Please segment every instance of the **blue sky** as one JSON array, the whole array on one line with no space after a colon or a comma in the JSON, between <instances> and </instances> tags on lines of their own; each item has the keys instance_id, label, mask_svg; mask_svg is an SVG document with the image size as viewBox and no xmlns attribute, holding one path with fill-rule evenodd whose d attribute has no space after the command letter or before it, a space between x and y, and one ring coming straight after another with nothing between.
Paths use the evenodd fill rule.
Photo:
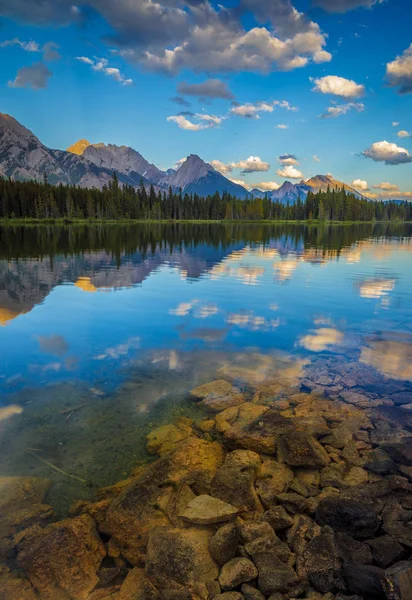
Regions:
<instances>
[{"instance_id":1,"label":"blue sky","mask_svg":"<svg viewBox=\"0 0 412 600\"><path fill-rule=\"evenodd\" d=\"M0 3L1 111L12 115L36 134L48 146L65 149L80 138L100 142L130 145L163 169L194 152L233 179L274 188L287 178L295 181L326 172L372 195L412 196L412 17L409 0L264 0L224 0L223 5L200 0L116 0L91 0L77 6L68 0L21 1L14 3Z\"/></svg>"}]
</instances>

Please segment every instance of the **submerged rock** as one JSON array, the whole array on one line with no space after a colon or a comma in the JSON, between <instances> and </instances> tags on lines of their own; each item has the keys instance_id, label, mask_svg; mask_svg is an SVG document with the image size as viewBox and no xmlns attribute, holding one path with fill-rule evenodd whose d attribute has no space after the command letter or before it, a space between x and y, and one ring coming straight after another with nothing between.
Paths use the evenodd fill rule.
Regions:
<instances>
[{"instance_id":1,"label":"submerged rock","mask_svg":"<svg viewBox=\"0 0 412 600\"><path fill-rule=\"evenodd\" d=\"M277 494L284 492L293 480L294 476L292 470L285 465L276 461L268 460L261 465L257 474L257 480L255 485L257 493L262 502L265 507L269 507L275 504Z\"/></svg>"},{"instance_id":2,"label":"submerged rock","mask_svg":"<svg viewBox=\"0 0 412 600\"><path fill-rule=\"evenodd\" d=\"M236 518L240 511L235 507L217 498L206 495L200 495L191 500L188 504L185 509L180 512L179 516L185 520L194 523L205 525L228 521Z\"/></svg>"},{"instance_id":3,"label":"submerged rock","mask_svg":"<svg viewBox=\"0 0 412 600\"><path fill-rule=\"evenodd\" d=\"M193 432L189 424L182 421L176 425L172 424L160 426L149 433L147 437L147 449L150 454L156 454L163 455L175 449L180 442L188 438Z\"/></svg>"},{"instance_id":4,"label":"submerged rock","mask_svg":"<svg viewBox=\"0 0 412 600\"><path fill-rule=\"evenodd\" d=\"M375 510L370 506L354 500L330 497L323 500L319 503L316 513L316 519L318 523L328 525L338 532L344 532L359 540L367 539L373 536L379 528L379 519Z\"/></svg>"},{"instance_id":5,"label":"submerged rock","mask_svg":"<svg viewBox=\"0 0 412 600\"><path fill-rule=\"evenodd\" d=\"M286 435L279 436L278 445L278 460L291 466L296 467L323 467L329 464L330 459L327 453L320 443L311 435L301 432L291 432Z\"/></svg>"},{"instance_id":6,"label":"submerged rock","mask_svg":"<svg viewBox=\"0 0 412 600\"><path fill-rule=\"evenodd\" d=\"M68 519L49 526L20 543L17 559L18 566L24 571L33 586L39 593L41 600L59 600L67 594L69 598L82 600L92 591L99 581L97 574L100 564L106 554L105 548L97 533L94 521L87 514L72 519Z\"/></svg>"},{"instance_id":7,"label":"submerged rock","mask_svg":"<svg viewBox=\"0 0 412 600\"><path fill-rule=\"evenodd\" d=\"M150 531L147 549L147 557L145 570L147 578L161 591L165 590L180 592L189 592L205 597L206 589L206 583L218 577L218 567L211 557L208 550L212 533L205 528L191 527L187 529L178 529L170 527L156 527Z\"/></svg>"},{"instance_id":8,"label":"submerged rock","mask_svg":"<svg viewBox=\"0 0 412 600\"><path fill-rule=\"evenodd\" d=\"M223 397L227 395L231 392L233 388L232 384L225 380L217 380L201 385L195 388L190 391L190 395L198 400L202 400L208 396Z\"/></svg>"},{"instance_id":9,"label":"submerged rock","mask_svg":"<svg viewBox=\"0 0 412 600\"><path fill-rule=\"evenodd\" d=\"M228 523L219 528L210 541L209 551L213 559L220 565L222 565L236 556L240 535L238 523L232 522L233 523Z\"/></svg>"},{"instance_id":10,"label":"submerged rock","mask_svg":"<svg viewBox=\"0 0 412 600\"><path fill-rule=\"evenodd\" d=\"M248 582L256 578L258 574L258 571L252 561L246 558L234 558L224 564L221 570L219 578L219 583L224 591L232 590L242 583Z\"/></svg>"}]
</instances>

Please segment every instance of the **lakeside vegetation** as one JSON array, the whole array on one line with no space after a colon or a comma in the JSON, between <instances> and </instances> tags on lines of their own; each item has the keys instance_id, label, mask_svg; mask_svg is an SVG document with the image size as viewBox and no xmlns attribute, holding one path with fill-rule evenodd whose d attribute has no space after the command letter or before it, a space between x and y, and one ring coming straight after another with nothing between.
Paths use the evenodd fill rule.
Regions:
<instances>
[{"instance_id":1,"label":"lakeside vegetation","mask_svg":"<svg viewBox=\"0 0 412 600\"><path fill-rule=\"evenodd\" d=\"M412 203L391 201L387 202L360 199L343 189L328 189L324 192L309 193L305 201L298 198L295 204L286 204L266 198L250 198L242 200L224 192L202 197L196 194L168 191L156 191L152 185L149 191L142 185L137 189L131 186L121 186L115 173L111 181L101 190L49 184L46 177L42 182L32 181L21 182L0 177L0 220L21 220L37 222L46 220L59 221L130 221L137 220L171 221L304 221L308 220L339 222L412 221Z\"/></svg>"}]
</instances>

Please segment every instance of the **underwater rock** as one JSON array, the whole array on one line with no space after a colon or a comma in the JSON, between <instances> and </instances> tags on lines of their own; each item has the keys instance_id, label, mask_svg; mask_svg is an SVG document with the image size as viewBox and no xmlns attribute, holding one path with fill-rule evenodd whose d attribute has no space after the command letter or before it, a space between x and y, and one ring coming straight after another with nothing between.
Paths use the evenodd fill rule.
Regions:
<instances>
[{"instance_id":1,"label":"underwater rock","mask_svg":"<svg viewBox=\"0 0 412 600\"><path fill-rule=\"evenodd\" d=\"M262 520L267 522L273 528L275 532L287 529L292 526L294 522L292 517L288 514L283 506L276 506L271 508L262 515Z\"/></svg>"},{"instance_id":2,"label":"underwater rock","mask_svg":"<svg viewBox=\"0 0 412 600\"><path fill-rule=\"evenodd\" d=\"M234 558L223 565L220 573L219 580L221 587L224 591L232 590L242 583L246 583L256 578L258 574L258 571L252 561L246 558L239 557L241 558Z\"/></svg>"},{"instance_id":3,"label":"underwater rock","mask_svg":"<svg viewBox=\"0 0 412 600\"><path fill-rule=\"evenodd\" d=\"M29 581L18 577L15 574L11 573L7 567L0 565L0 596L2 600L38 600L38 596Z\"/></svg>"},{"instance_id":4,"label":"underwater rock","mask_svg":"<svg viewBox=\"0 0 412 600\"><path fill-rule=\"evenodd\" d=\"M272 460L268 460L261 465L258 471L255 486L258 495L264 506L268 508L274 504L276 495L285 491L293 480L294 476L292 470L284 464Z\"/></svg>"},{"instance_id":5,"label":"underwater rock","mask_svg":"<svg viewBox=\"0 0 412 600\"><path fill-rule=\"evenodd\" d=\"M244 596L245 600L265 600L265 597L258 589L247 583L246 583L241 586L241 590Z\"/></svg>"},{"instance_id":6,"label":"underwater rock","mask_svg":"<svg viewBox=\"0 0 412 600\"><path fill-rule=\"evenodd\" d=\"M170 524L167 514L167 507L179 485L187 477L196 475L197 479L204 482L204 488L208 487L210 481L217 469L223 462L224 453L222 447L216 442L211 443L195 438L189 438L180 443L174 451L164 456L153 463L134 480L113 501L107 511L105 521L101 527L102 531L113 536L122 548L122 554L133 564L138 565L141 553L145 551L148 533L154 526Z\"/></svg>"},{"instance_id":7,"label":"underwater rock","mask_svg":"<svg viewBox=\"0 0 412 600\"><path fill-rule=\"evenodd\" d=\"M264 521L252 521L248 520L241 524L240 529L241 537L244 542L248 543L256 539L264 537L276 537L274 530L268 522Z\"/></svg>"},{"instance_id":8,"label":"underwater rock","mask_svg":"<svg viewBox=\"0 0 412 600\"><path fill-rule=\"evenodd\" d=\"M167 590L181 592L190 592L203 598L207 596L206 583L217 578L219 573L217 565L211 557L208 550L212 532L205 528L191 527L183 530L170 527L156 527L150 531L147 549L147 557L145 569L146 575L150 580L160 591Z\"/></svg>"},{"instance_id":9,"label":"underwater rock","mask_svg":"<svg viewBox=\"0 0 412 600\"><path fill-rule=\"evenodd\" d=\"M311 435L301 432L288 432L290 433L280 435L278 441L278 460L291 466L296 467L323 467L330 463L330 459L327 453L320 443Z\"/></svg>"},{"instance_id":10,"label":"underwater rock","mask_svg":"<svg viewBox=\"0 0 412 600\"><path fill-rule=\"evenodd\" d=\"M390 600L412 600L412 561L402 561L386 570L383 579L383 586L386 592L387 598Z\"/></svg>"},{"instance_id":11,"label":"underwater rock","mask_svg":"<svg viewBox=\"0 0 412 600\"><path fill-rule=\"evenodd\" d=\"M243 513L262 513L263 509L257 495L254 487L257 470L261 463L261 459L259 455L251 451L245 450L236 450L227 455L224 463L217 471L211 483L210 490L210 494L226 502L235 506Z\"/></svg>"},{"instance_id":12,"label":"underwater rock","mask_svg":"<svg viewBox=\"0 0 412 600\"><path fill-rule=\"evenodd\" d=\"M407 554L404 547L399 544L395 539L388 535L384 535L371 540L367 540L365 543L369 545L374 560L379 567L386 569L394 563L399 561L405 558Z\"/></svg>"},{"instance_id":13,"label":"underwater rock","mask_svg":"<svg viewBox=\"0 0 412 600\"><path fill-rule=\"evenodd\" d=\"M225 380L216 380L197 387L191 390L189 394L198 400L202 400L210 396L219 397L223 397L227 395L231 392L233 388L232 384Z\"/></svg>"},{"instance_id":14,"label":"underwater rock","mask_svg":"<svg viewBox=\"0 0 412 600\"><path fill-rule=\"evenodd\" d=\"M147 443L146 447L148 452L151 454L158 454L161 456L175 449L178 444L189 437L194 432L190 426L182 420L175 425L173 424L160 426L152 431L147 435Z\"/></svg>"},{"instance_id":15,"label":"underwater rock","mask_svg":"<svg viewBox=\"0 0 412 600\"><path fill-rule=\"evenodd\" d=\"M226 502L214 497L207 495L200 495L192 499L185 508L179 514L180 517L186 521L198 524L205 525L214 524L232 520L238 516L239 512L238 508L229 504Z\"/></svg>"},{"instance_id":16,"label":"underwater rock","mask_svg":"<svg viewBox=\"0 0 412 600\"><path fill-rule=\"evenodd\" d=\"M217 413L231 407L238 406L244 403L245 399L243 395L239 393L232 393L224 396L220 396L210 395L204 398L198 405L200 407L209 412Z\"/></svg>"},{"instance_id":17,"label":"underwater rock","mask_svg":"<svg viewBox=\"0 0 412 600\"><path fill-rule=\"evenodd\" d=\"M292 420L286 418L280 415L278 410L252 404L240 405L237 419L231 423L231 427L224 431L224 437L227 443L234 447L239 447L266 454L275 454L277 439L281 433L286 433L292 430L294 426Z\"/></svg>"},{"instance_id":18,"label":"underwater rock","mask_svg":"<svg viewBox=\"0 0 412 600\"><path fill-rule=\"evenodd\" d=\"M298 555L297 560L296 569L299 577L303 578L308 577L313 586L319 591L323 593L338 591L345 591L345 586L341 572L342 563L338 547L335 540L333 533L323 533L314 537L308 544L302 554Z\"/></svg>"},{"instance_id":19,"label":"underwater rock","mask_svg":"<svg viewBox=\"0 0 412 600\"><path fill-rule=\"evenodd\" d=\"M264 595L269 595L275 592L287 592L291 585L298 581L297 575L291 566L282 561L278 556L278 551L275 541L269 538L264 538L261 544L259 539L248 545L247 551L258 570L258 588Z\"/></svg>"},{"instance_id":20,"label":"underwater rock","mask_svg":"<svg viewBox=\"0 0 412 600\"><path fill-rule=\"evenodd\" d=\"M99 581L97 574L100 564L106 554L105 548L97 533L94 521L87 514L71 519L64 520L48 526L20 544L17 560L17 564L25 573L33 586L39 593L41 600L58 600L67 594L70 598L82 600L92 591Z\"/></svg>"},{"instance_id":21,"label":"underwater rock","mask_svg":"<svg viewBox=\"0 0 412 600\"><path fill-rule=\"evenodd\" d=\"M384 570L378 567L370 565L365 565L345 564L343 570L344 578L349 591L367 598L385 598L383 587Z\"/></svg>"},{"instance_id":22,"label":"underwater rock","mask_svg":"<svg viewBox=\"0 0 412 600\"><path fill-rule=\"evenodd\" d=\"M222 565L236 556L240 536L239 527L235 521L231 523L228 523L219 528L210 541L209 550L212 557L219 565Z\"/></svg>"},{"instance_id":23,"label":"underwater rock","mask_svg":"<svg viewBox=\"0 0 412 600\"><path fill-rule=\"evenodd\" d=\"M145 575L145 569L135 567L129 572L122 585L118 595L114 600L160 600L160 593Z\"/></svg>"},{"instance_id":24,"label":"underwater rock","mask_svg":"<svg viewBox=\"0 0 412 600\"><path fill-rule=\"evenodd\" d=\"M338 532L342 532L347 533L356 539L361 540L373 537L379 527L379 519L375 510L369 505L354 500L341 498L334 498L330 497L322 500L319 504L316 513L316 521L321 524L328 525Z\"/></svg>"},{"instance_id":25,"label":"underwater rock","mask_svg":"<svg viewBox=\"0 0 412 600\"><path fill-rule=\"evenodd\" d=\"M370 547L365 543L356 540L347 534L338 532L335 536L336 543L338 547L340 556L345 563L366 564L372 564L373 561Z\"/></svg>"}]
</instances>

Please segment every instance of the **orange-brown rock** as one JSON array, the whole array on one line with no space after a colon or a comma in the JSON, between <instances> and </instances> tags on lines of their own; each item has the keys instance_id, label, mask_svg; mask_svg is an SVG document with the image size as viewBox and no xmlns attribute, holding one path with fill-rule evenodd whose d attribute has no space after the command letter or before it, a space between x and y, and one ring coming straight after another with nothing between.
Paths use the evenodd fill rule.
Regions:
<instances>
[{"instance_id":1,"label":"orange-brown rock","mask_svg":"<svg viewBox=\"0 0 412 600\"><path fill-rule=\"evenodd\" d=\"M71 519L67 519L48 526L33 536L21 542L17 559L17 564L24 572L42 600L85 600L99 581L97 572L106 553L104 545L97 533L94 521L87 514Z\"/></svg>"}]
</instances>

